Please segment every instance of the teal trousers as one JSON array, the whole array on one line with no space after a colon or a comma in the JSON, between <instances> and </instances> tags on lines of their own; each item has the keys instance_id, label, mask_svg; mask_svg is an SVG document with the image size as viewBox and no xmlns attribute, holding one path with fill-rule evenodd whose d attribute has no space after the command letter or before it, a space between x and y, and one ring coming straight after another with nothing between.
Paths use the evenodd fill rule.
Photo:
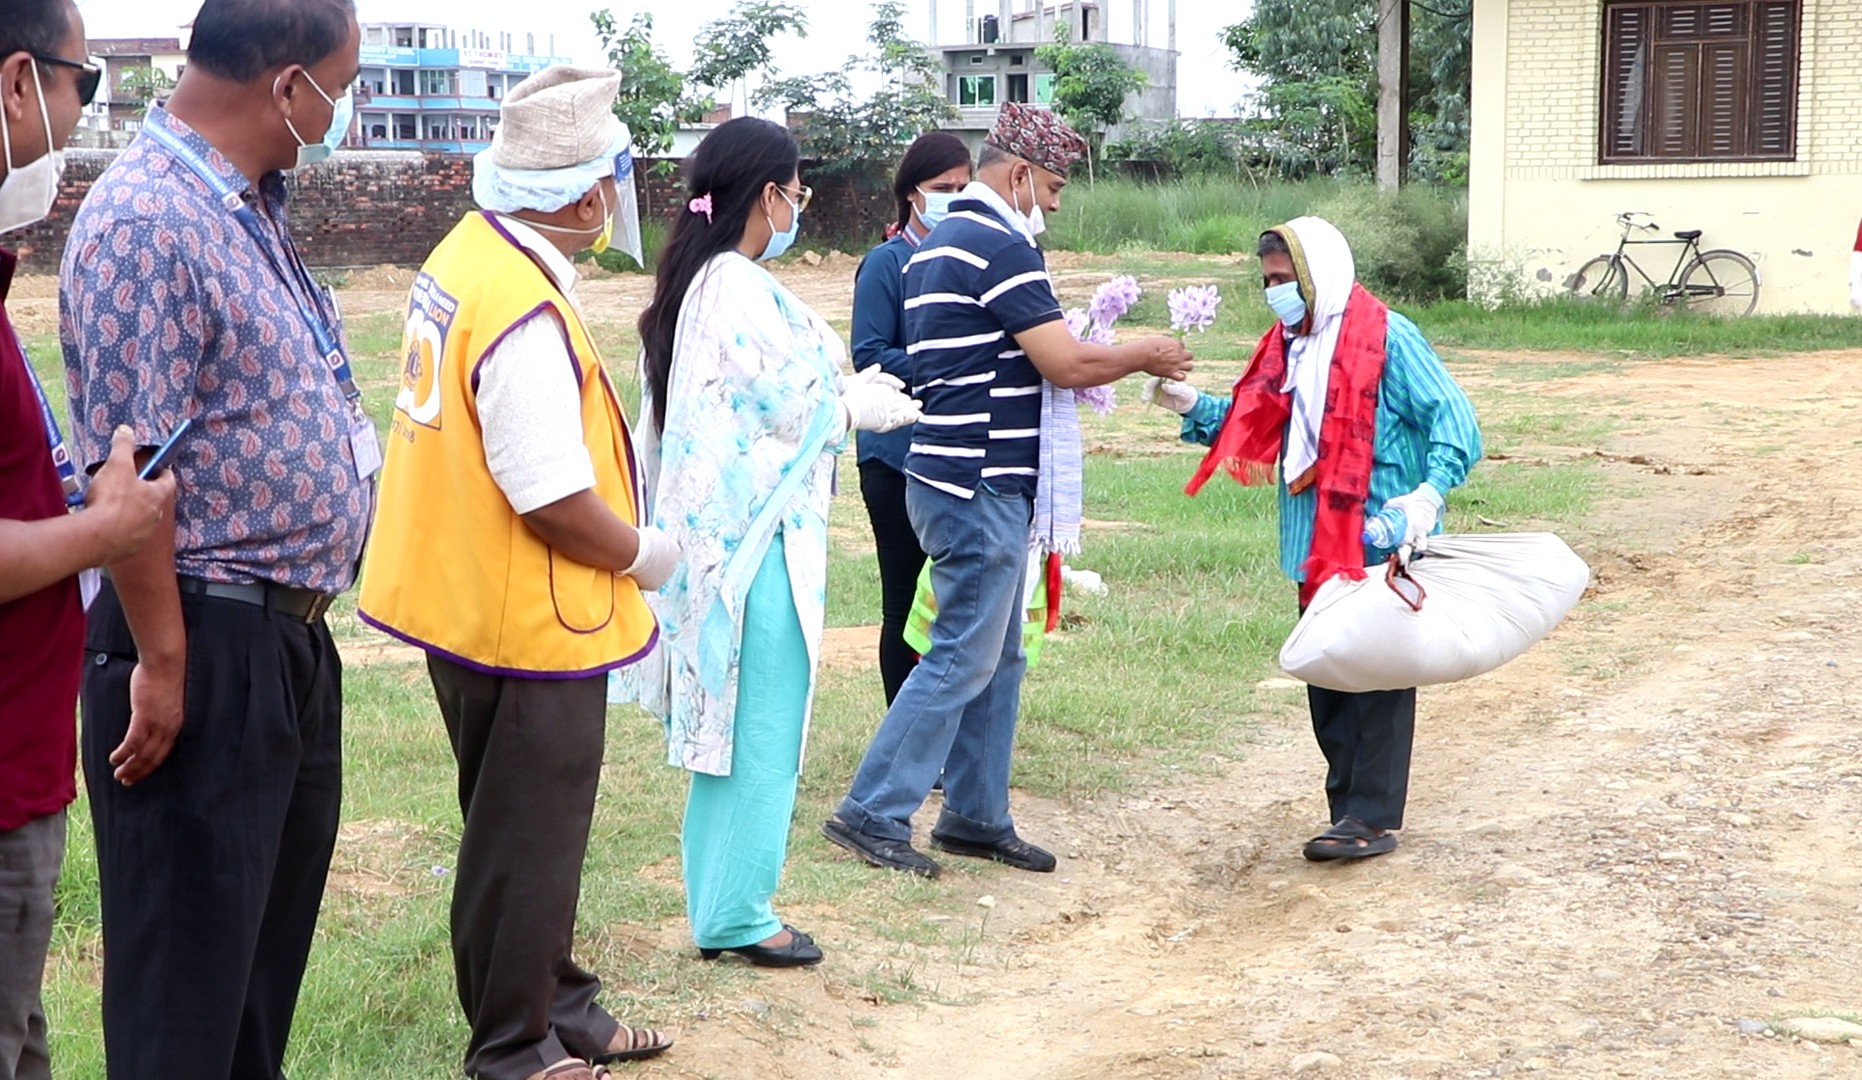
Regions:
<instances>
[{"instance_id":1,"label":"teal trousers","mask_svg":"<svg viewBox=\"0 0 1862 1080\"><path fill-rule=\"evenodd\" d=\"M747 599L733 734L731 775L720 777L693 772L683 826L682 847L688 914L697 946L708 949L733 948L758 943L783 929L771 905L784 862L796 794L812 669L790 584L782 535L778 533L755 578Z\"/></svg>"}]
</instances>

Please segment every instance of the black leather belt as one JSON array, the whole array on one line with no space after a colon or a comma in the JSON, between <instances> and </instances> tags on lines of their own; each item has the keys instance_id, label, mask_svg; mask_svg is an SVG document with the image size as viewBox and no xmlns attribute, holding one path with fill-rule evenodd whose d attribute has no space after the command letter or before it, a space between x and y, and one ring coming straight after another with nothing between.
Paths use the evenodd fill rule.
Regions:
<instances>
[{"instance_id":1,"label":"black leather belt","mask_svg":"<svg viewBox=\"0 0 1862 1080\"><path fill-rule=\"evenodd\" d=\"M182 594L228 600L266 608L290 618L309 624L321 619L335 600L335 594L323 594L310 590L266 583L248 584L228 584L208 582L200 579L183 576L177 579Z\"/></svg>"}]
</instances>

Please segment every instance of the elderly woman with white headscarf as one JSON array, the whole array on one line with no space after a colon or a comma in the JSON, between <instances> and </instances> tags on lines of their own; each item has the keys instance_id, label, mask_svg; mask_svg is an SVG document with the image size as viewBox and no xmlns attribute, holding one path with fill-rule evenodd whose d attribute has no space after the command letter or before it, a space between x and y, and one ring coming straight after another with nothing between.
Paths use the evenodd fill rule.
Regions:
<instances>
[{"instance_id":1,"label":"elderly woman with white headscarf","mask_svg":"<svg viewBox=\"0 0 1862 1080\"><path fill-rule=\"evenodd\" d=\"M667 582L682 555L677 541L647 522L627 422L577 298L576 254L606 249L622 216L625 236L634 235L629 131L611 113L621 79L612 71L551 67L525 80L506 97L491 146L474 161L475 211L466 215L428 257L410 292L402 374L359 605L364 621L422 649L458 771L463 830L453 884L451 939L459 997L470 1031L463 1072L474 1080L595 1080L601 1065L659 1055L672 1043L662 1032L621 1024L597 1002L601 981L572 955L577 903L604 755L607 674L640 662L658 637L657 623L643 596Z\"/></svg>"},{"instance_id":2,"label":"elderly woman with white headscarf","mask_svg":"<svg viewBox=\"0 0 1862 1080\"><path fill-rule=\"evenodd\" d=\"M1278 479L1282 569L1299 587L1302 610L1324 582L1334 576L1361 577L1365 568L1437 532L1447 492L1461 484L1482 454L1481 436L1471 404L1412 321L1387 307L1356 281L1353 257L1344 236L1325 220L1306 216L1264 232L1258 247L1268 304L1279 318L1258 345L1248 370L1227 399L1156 379L1146 387L1151 399L1183 416L1183 440L1212 447L1189 488L1192 495L1220 468L1249 485ZM1332 826L1305 846L1305 856L1316 861L1360 859L1394 850L1407 799L1416 699L1416 689L1355 694L1308 687L1314 731L1329 766L1326 786ZM1365 523L1388 508L1403 511L1406 532L1384 549L1364 539Z\"/></svg>"}]
</instances>

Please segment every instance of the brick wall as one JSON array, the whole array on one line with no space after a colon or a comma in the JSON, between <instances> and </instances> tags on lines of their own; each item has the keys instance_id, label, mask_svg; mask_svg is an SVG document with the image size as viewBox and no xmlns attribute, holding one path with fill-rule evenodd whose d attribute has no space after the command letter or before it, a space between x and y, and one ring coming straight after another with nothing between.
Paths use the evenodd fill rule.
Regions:
<instances>
[{"instance_id":1,"label":"brick wall","mask_svg":"<svg viewBox=\"0 0 1862 1080\"><path fill-rule=\"evenodd\" d=\"M292 206L293 231L309 264L319 267L371 266L381 264L418 265L459 218L472 208L470 158L413 152L346 151L331 165L309 170L296 180ZM811 177L805 164L804 179L816 188L816 198L803 222L802 243L861 251L877 242L894 213L884 173ZM57 205L46 223L8 236L8 246L18 249L26 272L55 274L70 222L92 183L116 156L115 151L71 150ZM641 161L635 172L643 215L669 216L683 206L683 185L675 168L662 174L651 161Z\"/></svg>"},{"instance_id":2,"label":"brick wall","mask_svg":"<svg viewBox=\"0 0 1862 1080\"><path fill-rule=\"evenodd\" d=\"M802 182L814 188L814 200L804 217L798 243L863 253L882 239L887 224L896 221L897 211L890 191L891 175L888 167L881 166L854 173L821 173L812 161L801 164ZM659 162L637 161L636 174L643 218L651 214L670 218L683 209L689 197L676 160L669 169L658 169Z\"/></svg>"}]
</instances>

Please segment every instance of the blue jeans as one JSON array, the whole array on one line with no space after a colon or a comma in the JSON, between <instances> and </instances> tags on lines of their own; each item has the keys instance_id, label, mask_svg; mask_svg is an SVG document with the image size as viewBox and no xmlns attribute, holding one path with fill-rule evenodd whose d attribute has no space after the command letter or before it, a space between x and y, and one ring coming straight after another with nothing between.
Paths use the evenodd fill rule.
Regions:
<instances>
[{"instance_id":1,"label":"blue jeans","mask_svg":"<svg viewBox=\"0 0 1862 1080\"><path fill-rule=\"evenodd\" d=\"M995 843L1015 833L1008 807L1010 760L1026 663L1022 645L1022 613L1032 501L1028 496L999 494L986 484L967 502L911 478L906 491L907 511L923 548L933 561L932 582L938 605L929 651L909 675L880 725L836 816L853 829L882 840L910 841L912 814L920 807L943 770L944 812L934 831L941 836L978 843Z\"/></svg>"}]
</instances>

